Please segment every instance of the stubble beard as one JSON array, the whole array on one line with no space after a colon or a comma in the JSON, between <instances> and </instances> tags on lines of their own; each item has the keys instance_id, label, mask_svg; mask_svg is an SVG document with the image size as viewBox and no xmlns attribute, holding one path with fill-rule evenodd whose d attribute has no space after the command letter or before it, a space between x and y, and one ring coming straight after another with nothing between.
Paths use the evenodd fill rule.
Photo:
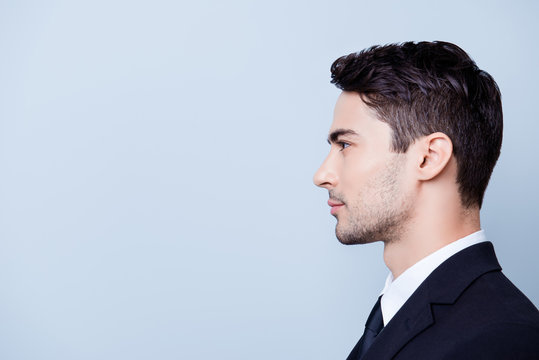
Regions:
<instances>
[{"instance_id":1,"label":"stubble beard","mask_svg":"<svg viewBox=\"0 0 539 360\"><path fill-rule=\"evenodd\" d=\"M405 230L413 208L412 199L401 191L398 181L404 162L396 156L389 163L380 174L366 184L365 189L358 195L354 204L345 202L345 209L347 213L342 215L345 219L337 217L336 236L341 243L346 245L365 244L380 241L386 243L397 242L401 237ZM337 193L329 196L342 200Z\"/></svg>"}]
</instances>

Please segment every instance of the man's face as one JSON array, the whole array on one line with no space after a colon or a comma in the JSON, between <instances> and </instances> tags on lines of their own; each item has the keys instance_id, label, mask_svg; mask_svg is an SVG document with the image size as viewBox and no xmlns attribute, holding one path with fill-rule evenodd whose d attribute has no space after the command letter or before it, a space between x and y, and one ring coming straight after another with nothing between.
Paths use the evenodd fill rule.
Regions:
<instances>
[{"instance_id":1,"label":"man's face","mask_svg":"<svg viewBox=\"0 0 539 360\"><path fill-rule=\"evenodd\" d=\"M330 130L329 140L331 145L330 153L314 176L314 181L317 186L325 188L329 191L331 213L337 218L336 235L342 244L355 244L379 241L389 242L398 239L411 212L412 204L406 173L406 154L399 154L391 151L392 133L390 126L377 119L374 111L365 104L357 93L343 92L337 101L334 113L334 120Z\"/></svg>"}]
</instances>

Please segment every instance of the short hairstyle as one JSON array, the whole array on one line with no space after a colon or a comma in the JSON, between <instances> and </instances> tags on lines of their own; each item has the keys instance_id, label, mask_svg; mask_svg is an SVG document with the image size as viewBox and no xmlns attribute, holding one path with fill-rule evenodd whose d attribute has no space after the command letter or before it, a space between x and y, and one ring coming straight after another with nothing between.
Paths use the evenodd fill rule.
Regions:
<instances>
[{"instance_id":1,"label":"short hairstyle","mask_svg":"<svg viewBox=\"0 0 539 360\"><path fill-rule=\"evenodd\" d=\"M360 52L340 57L331 66L331 82L342 90L359 93L365 103L374 110L380 120L389 124L393 132L392 151L404 153L415 139L436 132L444 132L453 142L453 153L457 162L457 182L462 205L467 208L474 206L481 207L485 190L500 153L502 140L503 118L500 90L491 75L477 67L474 61L459 46L446 42L437 41L433 42L410 42L371 47Z\"/></svg>"}]
</instances>

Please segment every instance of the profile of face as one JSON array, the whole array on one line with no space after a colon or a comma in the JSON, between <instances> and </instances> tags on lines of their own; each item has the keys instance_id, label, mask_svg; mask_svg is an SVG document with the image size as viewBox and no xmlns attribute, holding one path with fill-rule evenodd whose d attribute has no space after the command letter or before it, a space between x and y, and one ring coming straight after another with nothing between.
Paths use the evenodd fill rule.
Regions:
<instances>
[{"instance_id":1,"label":"profile of face","mask_svg":"<svg viewBox=\"0 0 539 360\"><path fill-rule=\"evenodd\" d=\"M328 203L331 207L331 214L337 218L336 235L342 244L362 244L377 241L391 242L397 240L404 229L404 225L410 217L413 206L412 186L406 170L407 154L391 152L392 131L389 125L379 120L374 111L365 104L357 93L344 91L338 98L328 140L331 146L329 154L314 176L314 182L317 186L327 189L329 193Z\"/></svg>"}]
</instances>

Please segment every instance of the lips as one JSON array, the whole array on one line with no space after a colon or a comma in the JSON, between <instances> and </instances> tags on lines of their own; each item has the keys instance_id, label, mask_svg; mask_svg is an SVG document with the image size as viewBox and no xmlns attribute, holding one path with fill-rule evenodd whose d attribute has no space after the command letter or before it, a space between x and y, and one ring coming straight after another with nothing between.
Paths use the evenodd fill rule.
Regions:
<instances>
[{"instance_id":1,"label":"lips","mask_svg":"<svg viewBox=\"0 0 539 360\"><path fill-rule=\"evenodd\" d=\"M328 204L331 208L331 214L334 215L335 215L338 210L343 206L344 206L344 203L340 202L330 199L329 201L328 199Z\"/></svg>"}]
</instances>

